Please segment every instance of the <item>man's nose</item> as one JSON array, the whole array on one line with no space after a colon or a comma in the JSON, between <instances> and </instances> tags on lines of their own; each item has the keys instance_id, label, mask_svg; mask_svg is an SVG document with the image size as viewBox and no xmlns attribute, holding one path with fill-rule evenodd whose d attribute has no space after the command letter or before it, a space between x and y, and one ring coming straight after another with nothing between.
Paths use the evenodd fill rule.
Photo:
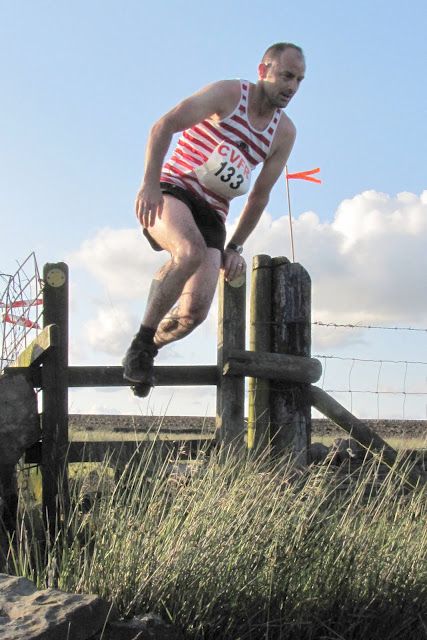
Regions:
<instances>
[{"instance_id":1,"label":"man's nose","mask_svg":"<svg viewBox=\"0 0 427 640\"><path fill-rule=\"evenodd\" d=\"M292 95L292 96L297 92L298 88L298 82L296 78L295 78L291 80L289 84L289 89Z\"/></svg>"}]
</instances>

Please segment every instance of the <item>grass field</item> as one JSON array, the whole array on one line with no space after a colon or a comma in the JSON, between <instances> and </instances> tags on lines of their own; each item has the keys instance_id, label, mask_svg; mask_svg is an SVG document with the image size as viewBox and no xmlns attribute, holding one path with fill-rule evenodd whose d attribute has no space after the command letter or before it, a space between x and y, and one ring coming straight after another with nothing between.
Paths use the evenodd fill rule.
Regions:
<instances>
[{"instance_id":1,"label":"grass field","mask_svg":"<svg viewBox=\"0 0 427 640\"><path fill-rule=\"evenodd\" d=\"M184 440L190 440L205 439L214 435L209 432L200 434L183 432L158 432L154 431L146 433L139 431L115 431L111 429L90 431L73 429L70 433L70 440L83 441L132 441L144 439L155 440L155 439L168 440L175 440L178 438ZM402 437L393 436L389 437L385 436L383 438L388 444L397 450L408 449L420 449L427 448L427 432L426 435L413 437L408 436ZM331 446L336 438L344 438L349 436L343 430L332 435L312 434L312 442L320 442L327 446Z\"/></svg>"},{"instance_id":2,"label":"grass field","mask_svg":"<svg viewBox=\"0 0 427 640\"><path fill-rule=\"evenodd\" d=\"M401 477L392 472L378 484L378 462L374 459L346 478L330 465L314 466L305 471L297 470L288 459L271 463L264 460L238 462L233 457L221 462L215 451L206 459L202 449L191 465L183 467L176 458L155 461L148 450L140 461L129 464L116 481L110 465L72 465L72 507L53 544L43 545L39 509L21 500L21 512L27 525L20 528L9 558L9 571L29 577L41 587L52 585L71 592L98 593L116 604L122 616L131 616L154 610L173 622L186 640L415 640L427 639L427 490L407 492Z\"/></svg>"}]
</instances>

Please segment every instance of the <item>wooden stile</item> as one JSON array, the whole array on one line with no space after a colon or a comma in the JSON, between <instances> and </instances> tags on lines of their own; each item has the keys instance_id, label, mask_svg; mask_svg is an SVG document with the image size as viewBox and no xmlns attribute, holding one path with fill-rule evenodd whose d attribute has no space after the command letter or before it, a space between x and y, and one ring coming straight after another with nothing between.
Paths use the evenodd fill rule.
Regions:
<instances>
[{"instance_id":1,"label":"wooden stile","mask_svg":"<svg viewBox=\"0 0 427 640\"><path fill-rule=\"evenodd\" d=\"M216 366L155 366L156 384L160 386L184 386L213 385L217 387L217 438L224 447L224 453L242 454L245 450L245 378L249 377L248 451L260 451L270 446L273 453L278 456L290 451L303 465L309 461L312 405L347 431L364 446L383 451L384 460L391 465L396 461L396 452L326 393L311 384L320 378L322 369L320 362L311 356L311 281L308 273L300 264L290 263L287 258L261 255L253 259L250 322L250 351L245 351L245 320L246 286L244 277L229 284L220 275L219 284L218 354ZM60 516L58 500L59 483L62 478L61 494L65 497L65 509L68 501L67 463L88 459L102 460L109 451L113 460L121 462L153 445L148 439L143 442L68 442L68 387L106 387L131 386L124 380L122 366L68 367L68 266L63 263L45 265L43 273L44 283L43 331L11 368L5 370L6 375L24 375L36 387L42 387L42 441L27 451L26 460L42 464L43 488L43 513L52 534ZM157 443L161 451L174 450L182 445L178 441ZM408 477L414 487L421 479L415 471Z\"/></svg>"}]
</instances>

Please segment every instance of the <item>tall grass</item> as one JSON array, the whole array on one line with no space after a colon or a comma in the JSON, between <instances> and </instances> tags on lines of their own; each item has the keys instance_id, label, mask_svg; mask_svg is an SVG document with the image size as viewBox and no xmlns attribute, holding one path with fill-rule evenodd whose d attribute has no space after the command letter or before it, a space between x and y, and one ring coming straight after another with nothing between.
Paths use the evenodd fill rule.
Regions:
<instances>
[{"instance_id":1,"label":"tall grass","mask_svg":"<svg viewBox=\"0 0 427 640\"><path fill-rule=\"evenodd\" d=\"M379 486L376 482L379 462L369 461L361 471L348 478L324 465L301 472L288 460L279 462L222 460L214 452L208 460L202 456L184 469L173 459L155 459L154 448L140 460L131 461L115 482L107 461L97 470L73 483L72 509L54 541L48 543L24 503L25 518L9 555L9 571L31 578L41 587L54 584L69 592L97 593L114 602L125 617L153 610L172 620L186 639L268 640L285 639L300 640L331 639L395 640L427 638L427 491L404 492L401 478L391 472Z\"/></svg>"}]
</instances>

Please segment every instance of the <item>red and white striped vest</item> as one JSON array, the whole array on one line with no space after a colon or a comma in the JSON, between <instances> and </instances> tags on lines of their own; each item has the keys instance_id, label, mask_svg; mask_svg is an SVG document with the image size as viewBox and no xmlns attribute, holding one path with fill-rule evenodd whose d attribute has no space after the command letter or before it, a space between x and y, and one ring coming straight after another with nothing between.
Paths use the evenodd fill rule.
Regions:
<instances>
[{"instance_id":1,"label":"red and white striped vest","mask_svg":"<svg viewBox=\"0 0 427 640\"><path fill-rule=\"evenodd\" d=\"M244 156L245 166L249 165L250 172L267 158L281 114L281 109L277 108L268 126L262 131L256 130L249 122L247 113L249 82L241 79L241 95L239 103L232 113L224 119L219 121L207 119L183 132L170 159L164 164L161 175L161 181L180 186L192 192L207 201L225 221L228 211L231 198L223 197L202 185L196 175L195 170L205 164L219 146L228 142L239 150L234 152L235 157L238 151Z\"/></svg>"}]
</instances>

